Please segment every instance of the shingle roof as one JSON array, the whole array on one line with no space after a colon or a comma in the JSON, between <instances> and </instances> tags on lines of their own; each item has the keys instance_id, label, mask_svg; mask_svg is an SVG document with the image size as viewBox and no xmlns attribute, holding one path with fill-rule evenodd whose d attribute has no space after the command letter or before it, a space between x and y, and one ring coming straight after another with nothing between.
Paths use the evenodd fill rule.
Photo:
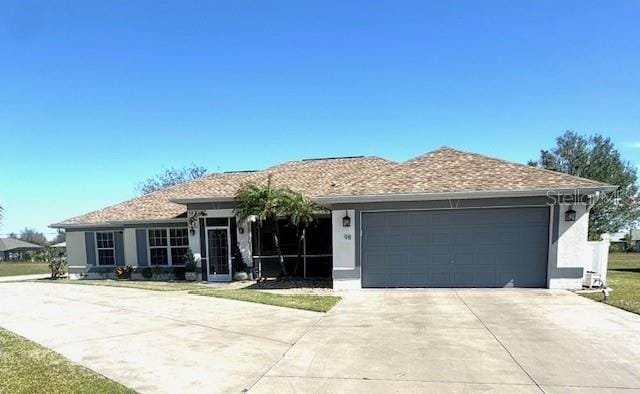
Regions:
<instances>
[{"instance_id":1,"label":"shingle roof","mask_svg":"<svg viewBox=\"0 0 640 394\"><path fill-rule=\"evenodd\" d=\"M185 206L171 202L170 199L233 197L240 186L247 182L265 182L270 175L274 184L278 186L286 186L312 197L356 195L379 195L403 193L420 193L502 191L537 189L570 189L574 188L608 186L602 183L569 175L443 147L402 163L398 163L377 157L353 157L291 161L259 171L247 172L216 173L152 193L58 223L59 226L106 223L120 221L161 220L182 217L186 214Z\"/></svg>"},{"instance_id":2,"label":"shingle roof","mask_svg":"<svg viewBox=\"0 0 640 394\"><path fill-rule=\"evenodd\" d=\"M43 247L40 245L34 244L17 239L11 238L0 238L0 252L6 251L10 251L20 249L24 249L28 250L33 249L39 249Z\"/></svg>"}]
</instances>

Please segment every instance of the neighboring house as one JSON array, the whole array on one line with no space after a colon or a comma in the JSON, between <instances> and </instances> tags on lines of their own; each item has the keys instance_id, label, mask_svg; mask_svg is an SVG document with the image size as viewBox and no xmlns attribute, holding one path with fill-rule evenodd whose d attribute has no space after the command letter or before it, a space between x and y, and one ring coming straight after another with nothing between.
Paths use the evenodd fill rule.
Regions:
<instances>
[{"instance_id":1,"label":"neighboring house","mask_svg":"<svg viewBox=\"0 0 640 394\"><path fill-rule=\"evenodd\" d=\"M24 253L26 252L40 250L42 246L23 241L18 239L10 238L0 238L0 260L7 261L11 260L15 261L19 261L24 260Z\"/></svg>"},{"instance_id":2,"label":"neighboring house","mask_svg":"<svg viewBox=\"0 0 640 394\"><path fill-rule=\"evenodd\" d=\"M218 173L177 185L52 225L66 230L68 259L72 276L83 275L110 270L116 265L181 267L185 251L190 247L202 263L202 278L211 281L231 280L234 251L237 247L248 265L258 267L274 266L275 258L270 235L265 232L259 238L255 223L238 223L234 215L234 194L245 182L265 182L270 175L274 184L301 192L330 209L330 214L319 216L309 231L304 248L306 277L332 277L335 288L382 287L524 287L577 288L581 286L584 271L591 268L591 249L587 243L588 213L587 201L595 194L614 190L615 186L444 147L401 163L377 157L347 157L291 161L262 170ZM283 250L288 259L295 257L293 231L284 226L282 237Z\"/></svg>"},{"instance_id":3,"label":"neighboring house","mask_svg":"<svg viewBox=\"0 0 640 394\"><path fill-rule=\"evenodd\" d=\"M619 252L633 251L634 252L640 252L640 230L633 230L627 231L613 233L609 234L609 239L611 244L611 248Z\"/></svg>"},{"instance_id":4,"label":"neighboring house","mask_svg":"<svg viewBox=\"0 0 640 394\"><path fill-rule=\"evenodd\" d=\"M611 246L611 251L623 252L627 251L628 247L628 242L627 237L629 233L627 232L618 232L614 233L609 233L608 235Z\"/></svg>"},{"instance_id":5,"label":"neighboring house","mask_svg":"<svg viewBox=\"0 0 640 394\"><path fill-rule=\"evenodd\" d=\"M631 249L636 252L640 252L640 229L638 230L632 230L631 233Z\"/></svg>"}]
</instances>

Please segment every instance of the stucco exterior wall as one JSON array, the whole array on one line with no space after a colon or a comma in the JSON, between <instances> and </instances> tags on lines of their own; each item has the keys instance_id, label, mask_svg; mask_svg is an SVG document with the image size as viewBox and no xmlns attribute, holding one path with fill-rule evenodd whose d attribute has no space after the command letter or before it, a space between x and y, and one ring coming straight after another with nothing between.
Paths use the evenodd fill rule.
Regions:
<instances>
[{"instance_id":1,"label":"stucco exterior wall","mask_svg":"<svg viewBox=\"0 0 640 394\"><path fill-rule=\"evenodd\" d=\"M589 217L588 206L584 204L571 205L567 204L558 204L553 211L552 225L553 235L550 251L548 278L548 288L577 289L582 288L582 280L585 269L590 269L592 264L592 249L588 243L588 229ZM565 221L565 213L571 206L576 212L576 221Z\"/></svg>"},{"instance_id":2,"label":"stucco exterior wall","mask_svg":"<svg viewBox=\"0 0 640 394\"><path fill-rule=\"evenodd\" d=\"M355 218L356 212L353 208L344 210L336 210L332 211L332 243L333 265L333 287L338 290L353 289L361 288L361 282L359 278L359 267L356 267L356 235L360 233L356 229L356 222ZM346 213L351 219L351 226L347 227L343 227L343 218Z\"/></svg>"},{"instance_id":3,"label":"stucco exterior wall","mask_svg":"<svg viewBox=\"0 0 640 394\"><path fill-rule=\"evenodd\" d=\"M85 238L85 233L80 231L78 232L66 232L66 242L67 260L69 271L69 278L77 278L86 273L87 265Z\"/></svg>"}]
</instances>

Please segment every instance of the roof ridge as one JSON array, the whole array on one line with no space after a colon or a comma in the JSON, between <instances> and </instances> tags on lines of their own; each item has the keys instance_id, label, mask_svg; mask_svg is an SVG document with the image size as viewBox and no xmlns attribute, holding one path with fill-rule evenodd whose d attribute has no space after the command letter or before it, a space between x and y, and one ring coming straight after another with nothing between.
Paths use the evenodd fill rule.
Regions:
<instances>
[{"instance_id":1,"label":"roof ridge","mask_svg":"<svg viewBox=\"0 0 640 394\"><path fill-rule=\"evenodd\" d=\"M408 160L400 164L404 164L410 162L421 157L427 156L427 155L442 151L451 151L456 153L460 153L484 159L492 160L498 162L517 166L537 171L546 172L565 177L570 177L591 182L599 183L603 185L609 185L607 183L562 172L548 169L545 168L516 162L487 155L463 150L446 146L442 146L442 147L424 154Z\"/></svg>"}]
</instances>

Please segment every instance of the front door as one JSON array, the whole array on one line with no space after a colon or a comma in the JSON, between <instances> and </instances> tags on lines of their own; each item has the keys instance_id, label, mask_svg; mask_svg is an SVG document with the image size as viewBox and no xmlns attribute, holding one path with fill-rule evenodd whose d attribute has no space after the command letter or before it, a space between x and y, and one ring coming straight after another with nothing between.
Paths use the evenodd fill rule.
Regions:
<instances>
[{"instance_id":1,"label":"front door","mask_svg":"<svg viewBox=\"0 0 640 394\"><path fill-rule=\"evenodd\" d=\"M229 244L229 228L225 227L223 228L207 228L207 235L208 269L208 281L231 281L231 258Z\"/></svg>"}]
</instances>

